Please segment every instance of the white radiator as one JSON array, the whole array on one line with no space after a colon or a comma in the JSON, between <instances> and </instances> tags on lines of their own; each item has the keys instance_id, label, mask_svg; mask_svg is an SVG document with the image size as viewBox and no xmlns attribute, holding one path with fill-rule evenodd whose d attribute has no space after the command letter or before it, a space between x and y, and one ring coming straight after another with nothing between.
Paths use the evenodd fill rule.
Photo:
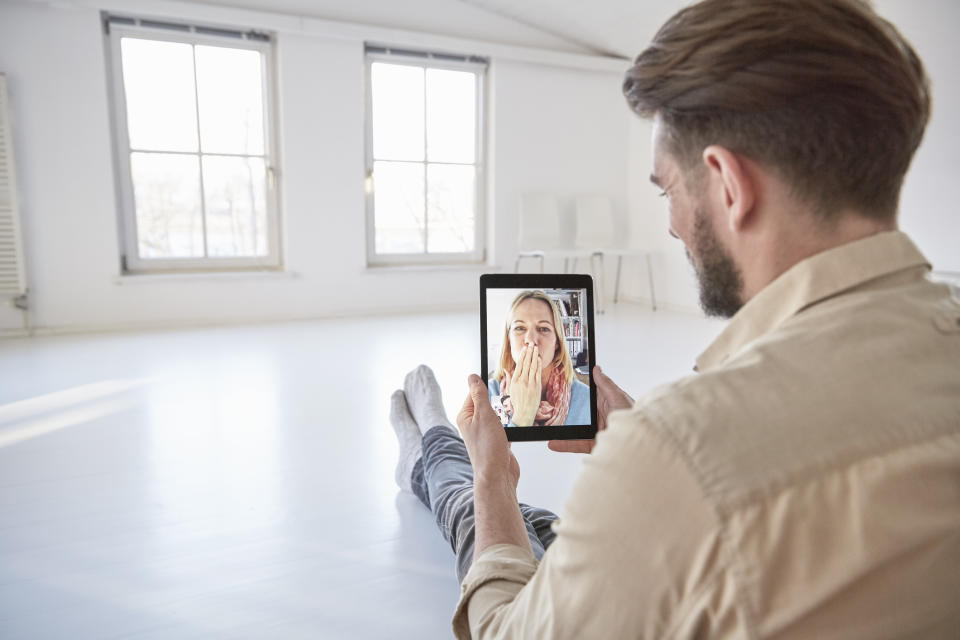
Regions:
<instances>
[{"instance_id":1,"label":"white radiator","mask_svg":"<svg viewBox=\"0 0 960 640\"><path fill-rule=\"evenodd\" d=\"M23 256L21 226L15 179L13 149L9 114L6 76L0 72L0 299L12 300L16 306L25 309L27 301L26 296L27 291Z\"/></svg>"}]
</instances>

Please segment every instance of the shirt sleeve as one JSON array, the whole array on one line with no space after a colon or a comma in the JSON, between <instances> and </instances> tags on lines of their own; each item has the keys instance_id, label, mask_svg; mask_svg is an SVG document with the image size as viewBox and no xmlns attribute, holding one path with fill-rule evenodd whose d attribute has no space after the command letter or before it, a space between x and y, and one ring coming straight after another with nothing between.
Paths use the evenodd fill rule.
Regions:
<instances>
[{"instance_id":1,"label":"shirt sleeve","mask_svg":"<svg viewBox=\"0 0 960 640\"><path fill-rule=\"evenodd\" d=\"M684 461L662 435L645 425L642 415L634 410L611 415L609 429L599 434L594 453L585 459L583 469L566 503L562 519L553 525L557 537L538 565L531 553L512 545L494 545L479 555L464 580L461 597L452 624L457 638L566 638L607 637L668 638L681 627L689 629L692 617L702 617L708 630L731 613L732 594L723 592L723 557L717 519Z\"/></svg>"}]
</instances>

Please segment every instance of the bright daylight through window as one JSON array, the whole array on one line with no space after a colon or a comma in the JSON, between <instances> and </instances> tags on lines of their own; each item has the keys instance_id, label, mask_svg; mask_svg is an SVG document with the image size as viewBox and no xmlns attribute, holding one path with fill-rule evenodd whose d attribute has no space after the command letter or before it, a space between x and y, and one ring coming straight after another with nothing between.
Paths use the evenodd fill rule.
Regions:
<instances>
[{"instance_id":1,"label":"bright daylight through window","mask_svg":"<svg viewBox=\"0 0 960 640\"><path fill-rule=\"evenodd\" d=\"M368 46L367 202L368 260L371 264L458 262L477 262L483 259L483 93L486 62L477 58L398 52Z\"/></svg>"},{"instance_id":2,"label":"bright daylight through window","mask_svg":"<svg viewBox=\"0 0 960 640\"><path fill-rule=\"evenodd\" d=\"M123 212L124 266L127 271L194 270L277 267L279 263L272 144L269 123L269 38L263 35L111 17L108 28L112 54L119 184Z\"/></svg>"}]
</instances>

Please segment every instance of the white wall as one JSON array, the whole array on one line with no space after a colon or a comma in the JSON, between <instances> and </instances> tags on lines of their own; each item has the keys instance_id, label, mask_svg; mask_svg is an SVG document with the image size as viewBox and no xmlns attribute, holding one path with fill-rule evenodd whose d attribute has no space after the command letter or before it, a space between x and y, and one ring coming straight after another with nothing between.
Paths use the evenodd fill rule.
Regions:
<instances>
[{"instance_id":1,"label":"white wall","mask_svg":"<svg viewBox=\"0 0 960 640\"><path fill-rule=\"evenodd\" d=\"M546 192L556 194L561 208L561 233L569 242L575 223L572 199L579 194L601 194L609 196L621 227L626 229L627 189L628 126L632 118L620 91L622 72L600 73L560 69L507 61L496 64L493 101L495 139L493 153L495 168L494 203L498 216L492 244L496 259L511 268L517 245L517 212L523 192ZM561 260L548 260L548 270L559 270Z\"/></svg>"},{"instance_id":2,"label":"white wall","mask_svg":"<svg viewBox=\"0 0 960 640\"><path fill-rule=\"evenodd\" d=\"M522 191L550 190L564 196L580 193L608 194L625 212L628 113L619 94L620 65L596 64L599 70L563 68L565 54L555 54L545 65L494 56L491 68L491 181L496 186L489 210L492 265L486 267L407 270L365 268L363 181L363 28L354 25L340 33L328 26L309 34L284 31L278 35L279 99L284 255L288 276L118 277L117 213L113 180L105 55L98 8L90 3L0 4L0 69L8 74L20 186L33 325L42 329L63 330L308 317L373 312L478 306L477 274L512 264L517 202ZM232 15L230 10L217 9L217 16ZM384 32L370 29L379 40ZM568 57L579 65L584 58Z\"/></svg>"},{"instance_id":3,"label":"white wall","mask_svg":"<svg viewBox=\"0 0 960 640\"><path fill-rule=\"evenodd\" d=\"M243 26L260 19L278 29L284 254L289 275L277 277L118 278L118 246L104 47L96 1L0 3L0 70L8 73L34 326L51 330L234 321L476 306L476 275L485 270L512 269L518 199L524 191L550 191L560 195L568 225L572 221L571 200L578 193L608 194L633 245L652 250L659 303L696 310L696 286L679 242L667 236L666 208L649 183L649 125L629 113L619 92L624 64L553 53L542 58L492 54L489 103L491 108L489 234L491 266L473 269L371 270L364 264L362 45L364 38L385 39L384 30L350 25L306 29L311 20L157 0L126 2L183 19L216 20ZM960 168L952 147L960 138L960 93L953 72L960 48L951 28L960 23L960 4L952 0L882 1L878 8L903 30L925 61L934 85L934 117L905 184L900 220L938 269L960 271L960 222L947 187ZM630 258L624 264L622 293L628 298L649 298L644 261ZM389 32L392 43L426 46L419 35ZM638 43L646 42L659 25L653 21L638 32ZM467 52L479 52L475 42L463 41ZM607 267L608 296L612 284L612 264ZM456 49L456 40L435 38Z\"/></svg>"},{"instance_id":4,"label":"white wall","mask_svg":"<svg viewBox=\"0 0 960 640\"><path fill-rule=\"evenodd\" d=\"M913 46L924 63L932 82L933 114L923 141L915 157L905 182L901 200L900 217L901 228L911 236L937 270L960 272L960 208L957 204L957 182L960 175L960 155L956 152L960 140L960 75L957 70L960 59L960 39L957 34L960 23L960 4L955 0L876 0L876 7L879 13L896 25Z\"/></svg>"},{"instance_id":5,"label":"white wall","mask_svg":"<svg viewBox=\"0 0 960 640\"><path fill-rule=\"evenodd\" d=\"M915 48L925 64L933 86L933 115L922 144L915 157L905 182L900 206L900 225L913 239L937 270L960 272L960 210L956 203L954 186L960 173L960 156L955 152L960 139L960 85L957 73L957 62L960 58L960 41L955 34L960 22L960 4L954 0L880 0L875 4L878 12L896 25ZM668 236L668 216L665 202L657 197L657 189L648 182L650 171L650 124L634 117L629 125L628 192L632 239L635 245L652 251L657 298L667 306L695 310L698 306L696 281L680 242ZM639 262L632 265L625 293L632 298L646 298L645 274Z\"/></svg>"},{"instance_id":6,"label":"white wall","mask_svg":"<svg viewBox=\"0 0 960 640\"><path fill-rule=\"evenodd\" d=\"M698 310L698 290L693 270L685 256L682 242L669 235L669 219L666 201L658 196L659 190L648 181L651 173L651 122L632 116L628 129L629 146L628 163L630 179L628 187L630 231L633 245L650 252L656 298L658 307L686 310ZM649 291L645 262L635 259L625 263L622 293L626 299L649 300Z\"/></svg>"}]
</instances>

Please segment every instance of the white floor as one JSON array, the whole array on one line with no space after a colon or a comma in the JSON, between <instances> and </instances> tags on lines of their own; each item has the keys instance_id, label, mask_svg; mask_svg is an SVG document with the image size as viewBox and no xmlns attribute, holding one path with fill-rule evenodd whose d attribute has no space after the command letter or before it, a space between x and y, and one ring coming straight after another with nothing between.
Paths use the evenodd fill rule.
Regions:
<instances>
[{"instance_id":1,"label":"white floor","mask_svg":"<svg viewBox=\"0 0 960 640\"><path fill-rule=\"evenodd\" d=\"M387 420L389 396L412 366L424 361L435 369L452 416L464 400L466 374L479 368L478 322L471 313L323 321L247 327L26 339L0 342L0 638L449 638L449 622L458 592L451 552L436 530L430 513L408 494L399 494L392 478L397 445ZM690 372L694 359L723 325L697 317L620 304L598 320L596 352L606 371L633 394ZM561 511L580 464L578 456L548 452L543 443L514 444L522 468L520 499Z\"/></svg>"}]
</instances>

